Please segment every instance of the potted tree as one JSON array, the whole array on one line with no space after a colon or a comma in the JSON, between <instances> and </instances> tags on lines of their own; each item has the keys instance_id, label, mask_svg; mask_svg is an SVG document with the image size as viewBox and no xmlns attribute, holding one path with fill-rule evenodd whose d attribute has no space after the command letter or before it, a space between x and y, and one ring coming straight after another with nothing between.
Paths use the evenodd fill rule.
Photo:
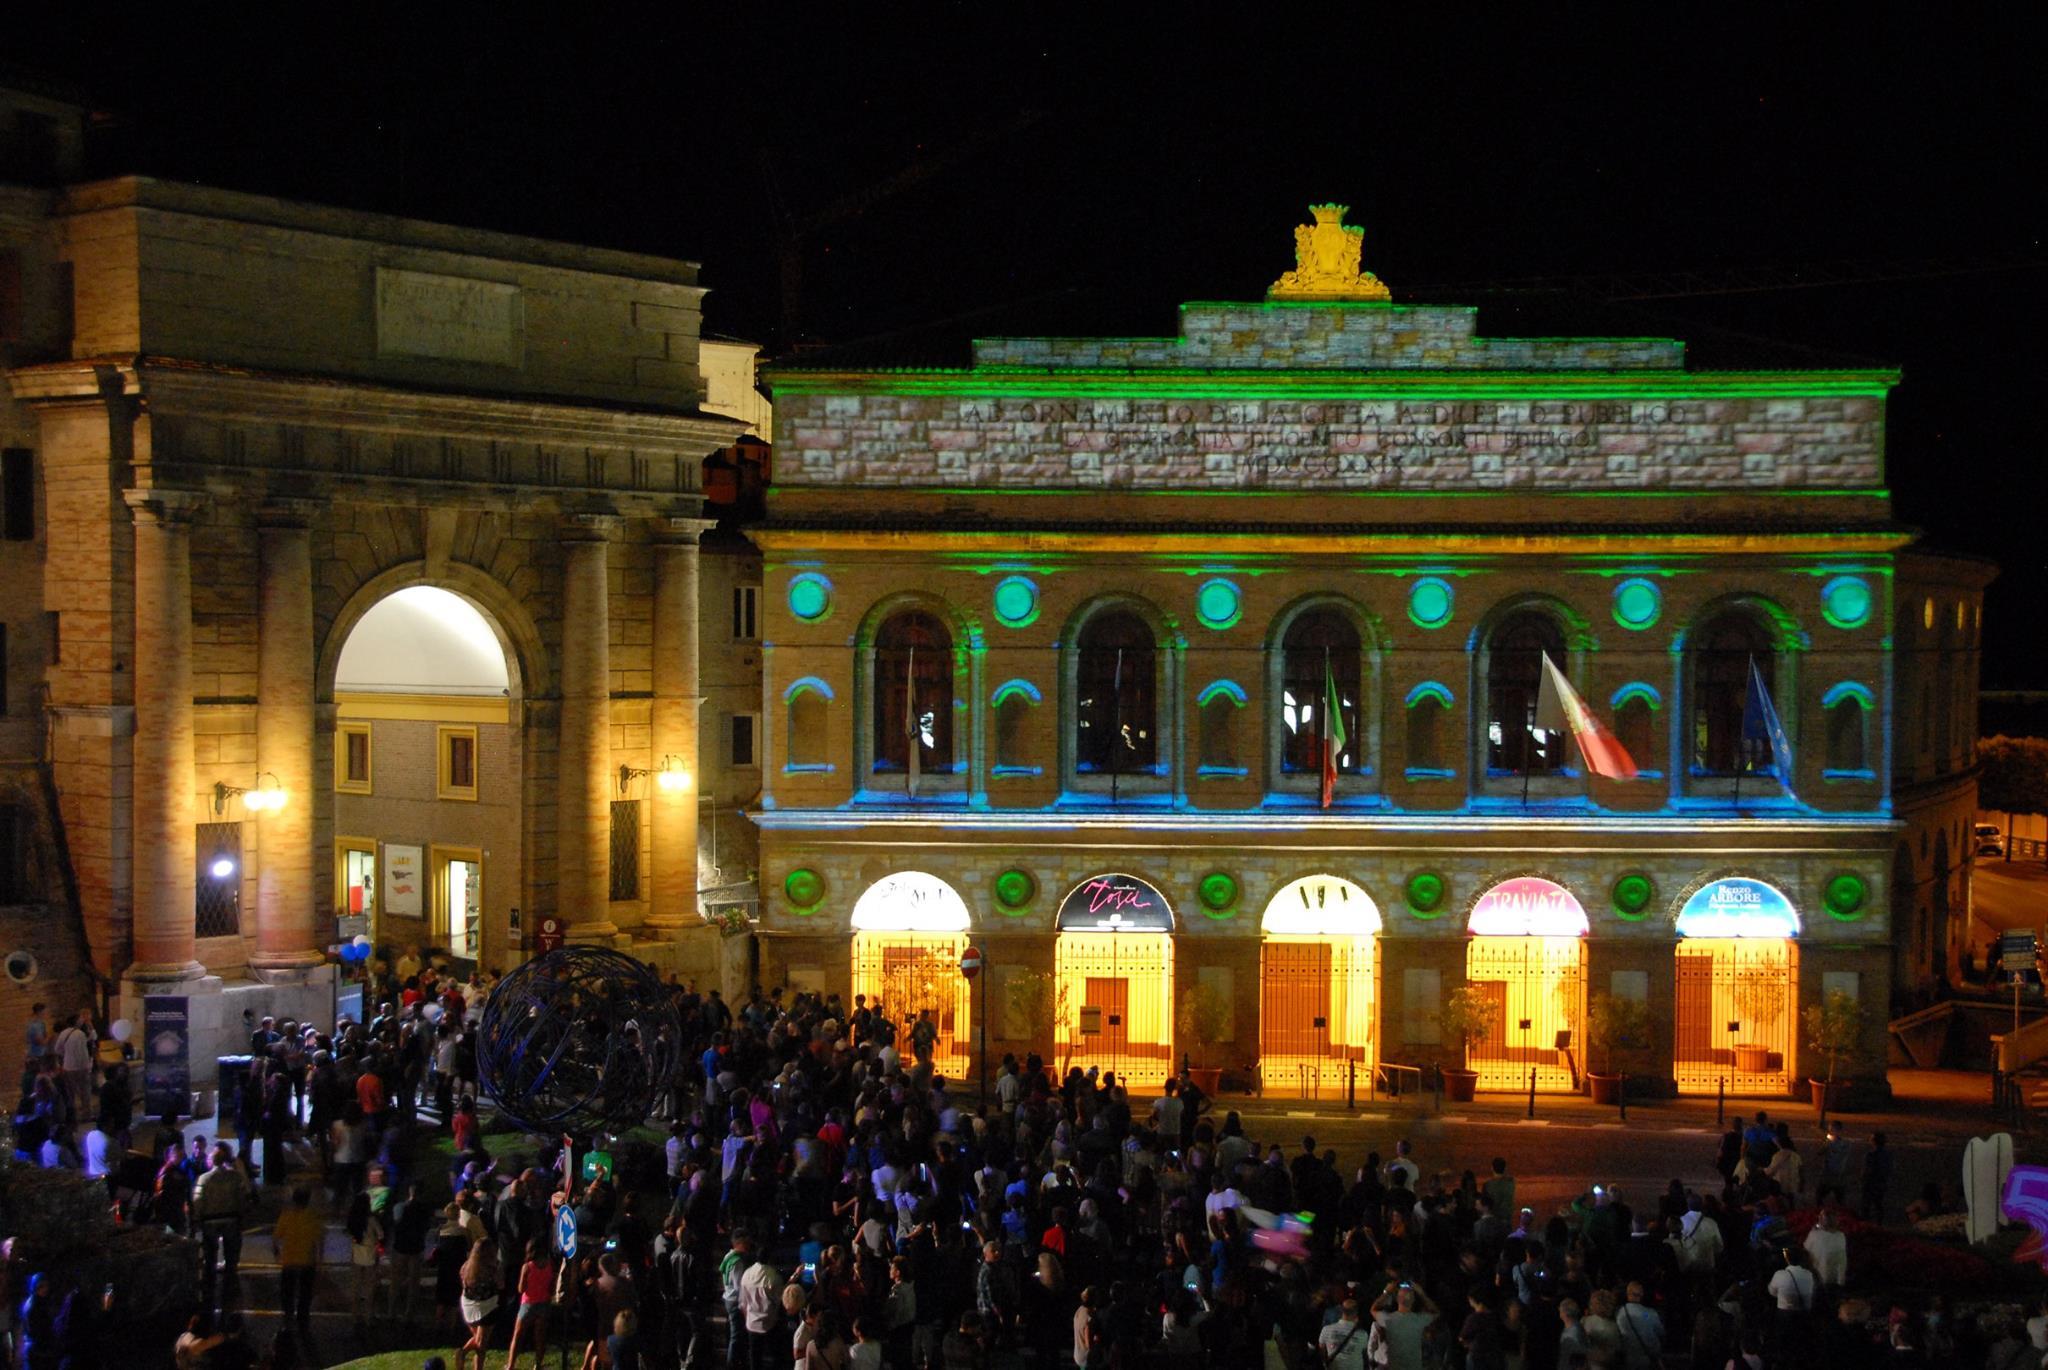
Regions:
<instances>
[{"instance_id":1,"label":"potted tree","mask_svg":"<svg viewBox=\"0 0 2048 1370\"><path fill-rule=\"evenodd\" d=\"M1188 1071L1190 1080L1207 1096L1214 1098L1220 1089L1222 1067L1206 1064L1210 1058L1204 1048L1220 1042L1233 1027L1231 1007L1221 992L1211 985L1197 982L1179 1001L1176 1008L1176 1043L1184 1054L1202 1059L1205 1064L1198 1067L1191 1064Z\"/></svg>"},{"instance_id":2,"label":"potted tree","mask_svg":"<svg viewBox=\"0 0 2048 1370\"><path fill-rule=\"evenodd\" d=\"M1809 1046L1827 1060L1827 1073L1824 1079L1808 1078L1813 1105L1822 1111L1839 1106L1838 1069L1843 1063L1852 1063L1861 1056L1866 1028L1866 1013L1860 1000L1845 991L1836 990L1826 994L1821 1002L1805 1009L1804 1022Z\"/></svg>"},{"instance_id":3,"label":"potted tree","mask_svg":"<svg viewBox=\"0 0 2048 1370\"><path fill-rule=\"evenodd\" d=\"M1047 1048L1047 1060L1057 1054L1059 1045L1057 1025L1065 1024L1068 1017L1068 992L1053 972L1030 970L1016 973L1009 977L1006 998L1007 1024L1029 1024L1034 1035L1030 1041L1030 1050L1036 1050L1042 1040ZM1068 1024L1068 1054L1072 1051L1071 1024ZM1042 1031L1048 1034L1040 1040L1035 1034Z\"/></svg>"},{"instance_id":4,"label":"potted tree","mask_svg":"<svg viewBox=\"0 0 2048 1370\"><path fill-rule=\"evenodd\" d=\"M1439 1024L1446 1042L1458 1048L1458 1067L1442 1070L1447 1098L1454 1102L1471 1102L1476 1092L1477 1073L1465 1066L1471 1047L1485 1041L1495 1027L1493 1005L1487 996L1475 986L1467 984L1453 990L1446 999L1439 1013Z\"/></svg>"},{"instance_id":5,"label":"potted tree","mask_svg":"<svg viewBox=\"0 0 2048 1370\"><path fill-rule=\"evenodd\" d=\"M1743 976L1735 989L1734 1001L1741 1020L1752 1040L1733 1043L1734 1069L1741 1073L1762 1073L1769 1069L1769 1041L1775 1037L1786 1010L1787 987L1782 975L1752 975Z\"/></svg>"},{"instance_id":6,"label":"potted tree","mask_svg":"<svg viewBox=\"0 0 2048 1370\"><path fill-rule=\"evenodd\" d=\"M1588 1007L1587 1028L1588 1041L1605 1068L1605 1072L1588 1071L1592 1101L1597 1104L1613 1105L1619 1102L1625 1076L1630 1066L1649 1045L1651 1028L1648 1006L1639 1000L1602 993L1594 997Z\"/></svg>"}]
</instances>

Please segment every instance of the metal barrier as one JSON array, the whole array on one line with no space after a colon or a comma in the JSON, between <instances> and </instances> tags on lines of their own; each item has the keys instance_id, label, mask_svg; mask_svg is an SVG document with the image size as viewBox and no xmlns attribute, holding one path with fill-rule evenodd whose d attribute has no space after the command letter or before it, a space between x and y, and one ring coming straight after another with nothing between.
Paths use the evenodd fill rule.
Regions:
<instances>
[{"instance_id":1,"label":"metal barrier","mask_svg":"<svg viewBox=\"0 0 2048 1370\"><path fill-rule=\"evenodd\" d=\"M1407 1077L1413 1077L1412 1090L1418 1093L1424 1088L1422 1067L1386 1062L1375 1063L1370 1077L1369 1098L1375 1102L1383 1087L1390 1098L1398 1098L1411 1091L1401 1083Z\"/></svg>"}]
</instances>

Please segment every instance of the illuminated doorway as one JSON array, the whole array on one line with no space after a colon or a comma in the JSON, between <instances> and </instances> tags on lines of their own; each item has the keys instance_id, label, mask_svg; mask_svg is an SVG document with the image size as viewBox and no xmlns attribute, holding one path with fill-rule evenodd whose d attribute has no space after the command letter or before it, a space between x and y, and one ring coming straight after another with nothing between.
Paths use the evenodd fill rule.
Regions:
<instances>
[{"instance_id":1,"label":"illuminated doorway","mask_svg":"<svg viewBox=\"0 0 2048 1370\"><path fill-rule=\"evenodd\" d=\"M480 960L483 944L483 855L480 849L436 845L431 849L433 905L433 933L435 944L446 948L450 956L463 962Z\"/></svg>"},{"instance_id":2,"label":"illuminated doorway","mask_svg":"<svg viewBox=\"0 0 2048 1370\"><path fill-rule=\"evenodd\" d=\"M952 1079L965 1076L971 1053L971 984L959 971L961 957L968 944L969 912L960 895L945 880L920 872L902 872L882 878L862 893L853 910L852 991L888 1017L896 1029L895 1045L906 1064L913 1060L911 1032L920 1015L929 1013L938 1033L933 1060L934 1070Z\"/></svg>"},{"instance_id":3,"label":"illuminated doorway","mask_svg":"<svg viewBox=\"0 0 2048 1370\"><path fill-rule=\"evenodd\" d=\"M1262 920L1260 1023L1260 1076L1266 1091L1320 1097L1324 1092L1341 1093L1354 1070L1369 1083L1375 1057L1377 949L1381 917L1372 899L1358 885L1331 875L1313 875L1284 885L1269 902Z\"/></svg>"},{"instance_id":4,"label":"illuminated doorway","mask_svg":"<svg viewBox=\"0 0 2048 1370\"><path fill-rule=\"evenodd\" d=\"M1105 874L1080 883L1063 901L1056 916L1057 939L1055 953L1058 1013L1055 1028L1056 1063L1062 1074L1070 1066L1115 1072L1119 1080L1135 1090L1157 1090L1172 1071L1173 985L1172 912L1164 896L1149 883L1127 874Z\"/></svg>"},{"instance_id":5,"label":"illuminated doorway","mask_svg":"<svg viewBox=\"0 0 2048 1370\"><path fill-rule=\"evenodd\" d=\"M1796 1079L1798 916L1790 901L1778 889L1754 878L1734 877L1710 882L1688 898L1677 919L1676 988L1674 1011L1674 1076L1680 1094L1784 1094Z\"/></svg>"},{"instance_id":6,"label":"illuminated doorway","mask_svg":"<svg viewBox=\"0 0 2048 1370\"><path fill-rule=\"evenodd\" d=\"M1490 1021L1484 1039L1469 1049L1466 1067L1478 1074L1477 1088L1491 1090L1528 1090L1533 1072L1535 1089L1547 1092L1574 1092L1584 1071L1585 1007L1584 939L1590 930L1587 916L1576 898L1558 884L1526 875L1505 881L1486 891L1475 904L1469 922L1467 980L1487 1000Z\"/></svg>"},{"instance_id":7,"label":"illuminated doorway","mask_svg":"<svg viewBox=\"0 0 2048 1370\"><path fill-rule=\"evenodd\" d=\"M335 839L336 907L338 917L366 919L373 939L382 937L377 896L377 844L374 839L344 836Z\"/></svg>"}]
</instances>

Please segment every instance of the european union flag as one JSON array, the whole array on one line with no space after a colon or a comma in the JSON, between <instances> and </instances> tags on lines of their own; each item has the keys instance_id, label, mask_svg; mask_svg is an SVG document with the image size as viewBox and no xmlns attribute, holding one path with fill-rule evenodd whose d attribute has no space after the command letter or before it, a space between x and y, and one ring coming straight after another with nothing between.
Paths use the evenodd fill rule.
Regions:
<instances>
[{"instance_id":1,"label":"european union flag","mask_svg":"<svg viewBox=\"0 0 2048 1370\"><path fill-rule=\"evenodd\" d=\"M1755 661L1751 659L1742 723L1743 751L1745 758L1760 757L1767 745L1776 776L1789 791L1793 774L1791 747L1768 688Z\"/></svg>"}]
</instances>

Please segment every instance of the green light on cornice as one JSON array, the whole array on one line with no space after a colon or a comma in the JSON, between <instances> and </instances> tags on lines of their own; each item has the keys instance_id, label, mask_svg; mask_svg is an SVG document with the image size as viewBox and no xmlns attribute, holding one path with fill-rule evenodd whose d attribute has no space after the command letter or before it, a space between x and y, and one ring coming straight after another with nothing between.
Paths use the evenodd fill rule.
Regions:
<instances>
[{"instance_id":1,"label":"green light on cornice","mask_svg":"<svg viewBox=\"0 0 2048 1370\"><path fill-rule=\"evenodd\" d=\"M1358 400L1378 395L1412 400L1568 396L1644 399L1850 395L1882 397L1900 380L1896 370L1838 370L1787 372L1731 372L1535 370L1463 371L1152 368L1002 368L918 371L768 372L767 380L777 395L870 393L903 396L1131 398L1158 394L1187 399L1241 399L1252 393L1300 399Z\"/></svg>"}]
</instances>

